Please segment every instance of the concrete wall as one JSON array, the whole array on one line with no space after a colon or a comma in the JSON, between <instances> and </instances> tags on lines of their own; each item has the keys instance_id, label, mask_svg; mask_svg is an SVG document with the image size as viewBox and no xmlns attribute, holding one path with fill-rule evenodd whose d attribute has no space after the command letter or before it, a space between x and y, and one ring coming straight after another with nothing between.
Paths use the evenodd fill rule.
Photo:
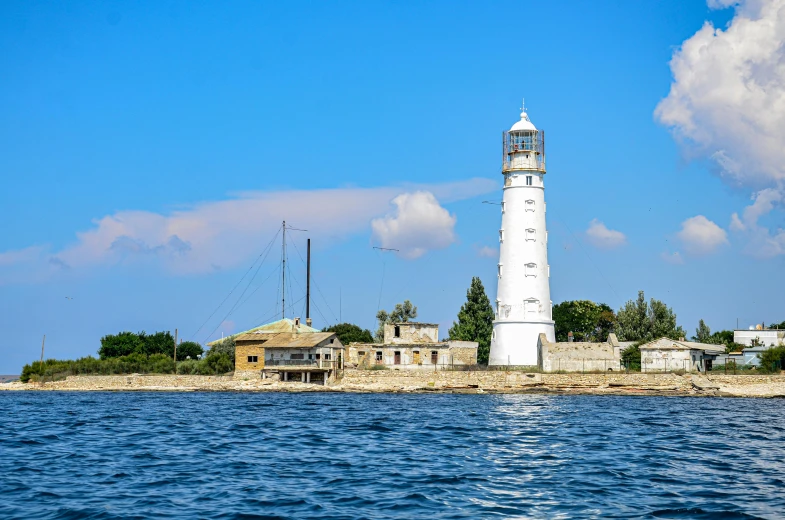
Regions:
<instances>
[{"instance_id":1,"label":"concrete wall","mask_svg":"<svg viewBox=\"0 0 785 520\"><path fill-rule=\"evenodd\" d=\"M763 346L777 346L785 343L785 330L775 330L770 329L766 330L734 330L734 342L747 346L753 346L752 344L754 339L758 339Z\"/></svg>"},{"instance_id":2,"label":"concrete wall","mask_svg":"<svg viewBox=\"0 0 785 520\"><path fill-rule=\"evenodd\" d=\"M405 323L385 324L384 329L384 344L408 344L435 343L439 341L438 334L438 325L432 324L412 322ZM396 338L395 331L396 326L399 327L399 334Z\"/></svg>"},{"instance_id":3,"label":"concrete wall","mask_svg":"<svg viewBox=\"0 0 785 520\"><path fill-rule=\"evenodd\" d=\"M348 346L346 362L348 366L366 368L376 365L382 365L396 369L419 370L431 370L448 368L452 366L475 365L477 358L477 350L478 344L474 342L449 342L445 343L415 344L404 345L400 344L374 344L352 343ZM400 353L399 364L395 363L395 352ZM436 363L434 364L433 353L436 352ZM381 353L381 360L378 359L378 353Z\"/></svg>"},{"instance_id":4,"label":"concrete wall","mask_svg":"<svg viewBox=\"0 0 785 520\"><path fill-rule=\"evenodd\" d=\"M566 342L550 342L545 335L541 333L538 344L538 366L544 372L578 372L613 371L618 372L623 370L619 356L619 349L614 347L614 343Z\"/></svg>"}]
</instances>

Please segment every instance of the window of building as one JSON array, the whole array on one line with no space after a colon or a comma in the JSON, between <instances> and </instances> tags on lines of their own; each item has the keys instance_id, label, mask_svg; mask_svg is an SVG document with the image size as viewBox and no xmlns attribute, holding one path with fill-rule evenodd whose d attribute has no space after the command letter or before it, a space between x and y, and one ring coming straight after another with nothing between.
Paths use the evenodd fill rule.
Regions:
<instances>
[{"instance_id":1,"label":"window of building","mask_svg":"<svg viewBox=\"0 0 785 520\"><path fill-rule=\"evenodd\" d=\"M399 351L395 351L394 354L394 364L396 365L400 365L401 363L401 352Z\"/></svg>"},{"instance_id":2,"label":"window of building","mask_svg":"<svg viewBox=\"0 0 785 520\"><path fill-rule=\"evenodd\" d=\"M502 242L504 241L504 231L505 230L501 229L499 231L499 241Z\"/></svg>"},{"instance_id":3,"label":"window of building","mask_svg":"<svg viewBox=\"0 0 785 520\"><path fill-rule=\"evenodd\" d=\"M376 354L375 358L376 362L381 363L383 360L383 352L381 351L377 351Z\"/></svg>"},{"instance_id":4,"label":"window of building","mask_svg":"<svg viewBox=\"0 0 785 520\"><path fill-rule=\"evenodd\" d=\"M526 185L528 186L532 186L533 184L533 177L531 176L527 176L526 179Z\"/></svg>"},{"instance_id":5,"label":"window of building","mask_svg":"<svg viewBox=\"0 0 785 520\"><path fill-rule=\"evenodd\" d=\"M536 271L537 265L538 264L534 263L530 262L530 263L525 264L525 276L528 277L536 277L537 275Z\"/></svg>"},{"instance_id":6,"label":"window of building","mask_svg":"<svg viewBox=\"0 0 785 520\"><path fill-rule=\"evenodd\" d=\"M394 337L396 338L400 338L400 326L396 325L394 328Z\"/></svg>"},{"instance_id":7,"label":"window of building","mask_svg":"<svg viewBox=\"0 0 785 520\"><path fill-rule=\"evenodd\" d=\"M527 228L526 231L526 236L525 240L528 241L536 241L536 229L532 228Z\"/></svg>"},{"instance_id":8,"label":"window of building","mask_svg":"<svg viewBox=\"0 0 785 520\"><path fill-rule=\"evenodd\" d=\"M250 363L257 363L258 361L258 356L247 356L247 362Z\"/></svg>"},{"instance_id":9,"label":"window of building","mask_svg":"<svg viewBox=\"0 0 785 520\"><path fill-rule=\"evenodd\" d=\"M358 351L358 356L360 357L364 357L366 354L366 352L364 351Z\"/></svg>"},{"instance_id":10,"label":"window of building","mask_svg":"<svg viewBox=\"0 0 785 520\"><path fill-rule=\"evenodd\" d=\"M302 353L295 353L297 354L292 354L290 355L290 359L295 360L303 360L304 358L304 354Z\"/></svg>"},{"instance_id":11,"label":"window of building","mask_svg":"<svg viewBox=\"0 0 785 520\"><path fill-rule=\"evenodd\" d=\"M321 355L322 354L318 353L316 354L315 355L315 359L317 360L321 359Z\"/></svg>"},{"instance_id":12,"label":"window of building","mask_svg":"<svg viewBox=\"0 0 785 520\"><path fill-rule=\"evenodd\" d=\"M503 201L501 204L501 212L504 213L505 213L505 207L506 203Z\"/></svg>"},{"instance_id":13,"label":"window of building","mask_svg":"<svg viewBox=\"0 0 785 520\"><path fill-rule=\"evenodd\" d=\"M420 351L418 350L414 350L413 352L412 350L413 358L413 363L416 364L420 364L421 362L420 355Z\"/></svg>"},{"instance_id":14,"label":"window of building","mask_svg":"<svg viewBox=\"0 0 785 520\"><path fill-rule=\"evenodd\" d=\"M435 365L438 363L438 351L431 351L431 363Z\"/></svg>"},{"instance_id":15,"label":"window of building","mask_svg":"<svg viewBox=\"0 0 785 520\"><path fill-rule=\"evenodd\" d=\"M329 360L331 359L331 355L329 353L325 353L324 356L324 360Z\"/></svg>"},{"instance_id":16,"label":"window of building","mask_svg":"<svg viewBox=\"0 0 785 520\"><path fill-rule=\"evenodd\" d=\"M498 264L498 277L501 278L502 276L502 264Z\"/></svg>"},{"instance_id":17,"label":"window of building","mask_svg":"<svg viewBox=\"0 0 785 520\"><path fill-rule=\"evenodd\" d=\"M535 202L533 199L529 199L525 201L525 211L529 211L531 212L535 211Z\"/></svg>"}]
</instances>

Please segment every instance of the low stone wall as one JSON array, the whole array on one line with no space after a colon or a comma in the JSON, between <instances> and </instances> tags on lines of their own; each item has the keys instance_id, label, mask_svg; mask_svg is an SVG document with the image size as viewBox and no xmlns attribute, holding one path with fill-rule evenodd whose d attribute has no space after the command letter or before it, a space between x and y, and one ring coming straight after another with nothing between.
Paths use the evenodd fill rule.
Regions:
<instances>
[{"instance_id":1,"label":"low stone wall","mask_svg":"<svg viewBox=\"0 0 785 520\"><path fill-rule=\"evenodd\" d=\"M393 370L347 370L341 383L343 386L384 385L407 387L456 387L476 385L480 388L504 388L533 385L564 387L636 386L642 387L670 385L675 386L683 386L688 384L683 378L674 374L610 373L588 374L572 373L568 374L534 373L511 371L439 371L433 372Z\"/></svg>"},{"instance_id":2,"label":"low stone wall","mask_svg":"<svg viewBox=\"0 0 785 520\"><path fill-rule=\"evenodd\" d=\"M514 371L444 371L370 370L346 369L341 380L326 386L296 382L285 382L257 377L245 378L241 374L233 376L159 375L74 376L61 381L23 384L18 382L0 385L0 390L159 391L261 391L295 392L316 391L363 392L445 392L478 393L492 392L503 393L530 392L581 394L684 395L712 395L766 397L785 397L785 375L719 375L713 376L652 373L533 373Z\"/></svg>"},{"instance_id":3,"label":"low stone wall","mask_svg":"<svg viewBox=\"0 0 785 520\"><path fill-rule=\"evenodd\" d=\"M716 375L709 372L708 377L712 382L731 385L746 385L757 384L780 383L785 383L785 375L773 374L767 375L763 374L759 375L738 374L734 375Z\"/></svg>"},{"instance_id":4,"label":"low stone wall","mask_svg":"<svg viewBox=\"0 0 785 520\"><path fill-rule=\"evenodd\" d=\"M206 384L223 383L232 382L233 376L169 375L146 375L132 374L130 375L83 376L69 376L63 381L46 382L44 386L49 388L64 389L112 389L143 388L147 387L154 388L171 388L190 387L197 388L202 387Z\"/></svg>"}]
</instances>

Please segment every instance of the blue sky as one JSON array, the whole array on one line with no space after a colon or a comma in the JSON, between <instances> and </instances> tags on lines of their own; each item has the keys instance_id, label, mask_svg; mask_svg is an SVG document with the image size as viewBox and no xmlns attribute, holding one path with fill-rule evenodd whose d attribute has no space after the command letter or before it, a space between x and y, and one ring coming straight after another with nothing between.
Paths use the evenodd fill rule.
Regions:
<instances>
[{"instance_id":1,"label":"blue sky","mask_svg":"<svg viewBox=\"0 0 785 520\"><path fill-rule=\"evenodd\" d=\"M443 336L457 314L472 276L480 276L493 300L499 208L481 201L501 199L500 135L517 120L522 96L534 124L546 131L548 220L552 300L593 299L618 308L641 290L672 305L685 329L692 331L701 317L715 330L783 319L783 179L776 141L785 111L776 101L785 81L773 72L783 31L762 32L756 50L732 43L773 16L776 0L725 8L726 0L639 2L335 2L331 3L213 2L4 2L0 8L0 159L2 222L0 241L0 373L16 373L39 354L41 336L47 333L47 357L64 358L95 354L101 336L123 330L180 330L181 337L200 341L276 319L278 246L271 252L235 311L228 313L248 280L207 320L273 238L282 219L308 232L291 232L292 317L302 315L305 238L313 239L315 326L323 327L340 319L372 328L376 311L408 298L419 307L419 319L441 323ZM735 95L733 89L751 82L768 86L749 95ZM377 252L374 244L399 248L401 254Z\"/></svg>"}]
</instances>

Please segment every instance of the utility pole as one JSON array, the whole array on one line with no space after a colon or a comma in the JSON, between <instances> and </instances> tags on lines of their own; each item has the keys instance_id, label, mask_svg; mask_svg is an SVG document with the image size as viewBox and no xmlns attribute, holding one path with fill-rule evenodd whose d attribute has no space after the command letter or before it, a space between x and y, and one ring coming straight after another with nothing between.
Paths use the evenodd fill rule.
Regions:
<instances>
[{"instance_id":1,"label":"utility pole","mask_svg":"<svg viewBox=\"0 0 785 520\"><path fill-rule=\"evenodd\" d=\"M44 356L45 337L45 333L43 336L41 354L40 366L41 368L41 383L43 386L44 368L43 364Z\"/></svg>"},{"instance_id":2,"label":"utility pole","mask_svg":"<svg viewBox=\"0 0 785 520\"><path fill-rule=\"evenodd\" d=\"M175 373L176 373L177 352L178 329L176 327L175 331L174 342L174 353Z\"/></svg>"}]
</instances>

